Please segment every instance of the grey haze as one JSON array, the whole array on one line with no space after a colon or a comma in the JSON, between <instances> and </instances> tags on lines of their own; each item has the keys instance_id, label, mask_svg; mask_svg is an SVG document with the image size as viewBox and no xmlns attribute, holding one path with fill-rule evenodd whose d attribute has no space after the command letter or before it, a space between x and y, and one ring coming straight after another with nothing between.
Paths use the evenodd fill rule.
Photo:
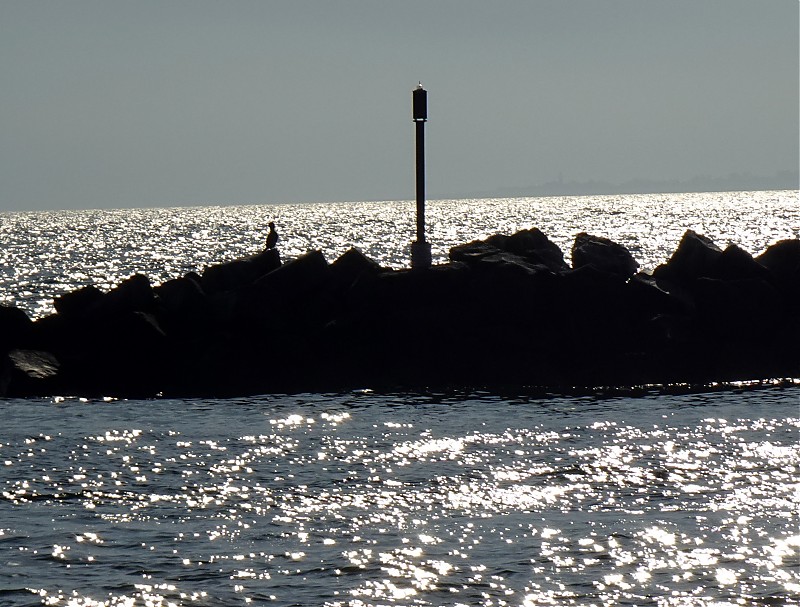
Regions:
<instances>
[{"instance_id":1,"label":"grey haze","mask_svg":"<svg viewBox=\"0 0 800 607\"><path fill-rule=\"evenodd\" d=\"M754 187L798 187L798 0L464 0L342 1L72 0L68 2L0 0L0 210L120 207L311 201L411 199L414 195L411 90L420 79L429 91L428 192L431 199L470 195L546 194L556 190L676 188L713 189L731 182Z\"/></svg>"}]
</instances>

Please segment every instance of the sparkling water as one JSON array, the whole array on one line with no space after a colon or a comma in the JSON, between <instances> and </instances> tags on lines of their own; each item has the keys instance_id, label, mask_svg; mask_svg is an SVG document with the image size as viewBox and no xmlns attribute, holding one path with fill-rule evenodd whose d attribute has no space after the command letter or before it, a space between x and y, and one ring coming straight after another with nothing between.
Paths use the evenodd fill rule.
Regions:
<instances>
[{"instance_id":1,"label":"sparkling water","mask_svg":"<svg viewBox=\"0 0 800 607\"><path fill-rule=\"evenodd\" d=\"M5 425L0 443L0 605L98 605L568 605L800 605L800 530L798 524L800 386L708 394L534 399L486 394L371 394L271 396L231 400L95 402L66 399L2 402Z\"/></svg>"},{"instance_id":2,"label":"sparkling water","mask_svg":"<svg viewBox=\"0 0 800 607\"><path fill-rule=\"evenodd\" d=\"M320 605L356 607L386 605L642 605L669 606L800 605L800 383L702 393L533 397L491 393L379 394L366 389L344 394L274 395L222 400L83 400L70 397L0 401L0 605ZM385 266L406 267L414 226L412 202L2 214L1 298L37 317L52 311L52 297L85 284L108 288L138 271L155 283L262 249L268 220L276 219L284 259L320 248L330 261L354 245ZM607 236L627 246L645 269L669 257L686 229L692 228L724 246L733 241L756 255L778 239L800 237L798 192L743 193L446 201L428 203L429 234L435 262L444 261L450 246L498 233L538 226L568 254L576 232Z\"/></svg>"},{"instance_id":3,"label":"sparkling water","mask_svg":"<svg viewBox=\"0 0 800 607\"><path fill-rule=\"evenodd\" d=\"M300 205L249 206L12 213L0 213L0 303L19 305L35 317L53 312L52 297L90 283L106 290L138 271L148 276L154 284L228 260L262 251L269 221L275 219L280 236L279 248L285 260L319 248L330 262L353 246L384 266L397 268L409 266L409 244L415 237L415 204L408 201L366 203L324 203ZM569 256L575 235L583 231L610 238L626 246L645 270L667 260L688 228L712 238L721 247L733 242L755 255L782 238L800 238L800 204L797 191L750 192L430 201L425 211L434 264L445 262L450 247L498 233L510 234L521 229L538 227Z\"/></svg>"}]
</instances>

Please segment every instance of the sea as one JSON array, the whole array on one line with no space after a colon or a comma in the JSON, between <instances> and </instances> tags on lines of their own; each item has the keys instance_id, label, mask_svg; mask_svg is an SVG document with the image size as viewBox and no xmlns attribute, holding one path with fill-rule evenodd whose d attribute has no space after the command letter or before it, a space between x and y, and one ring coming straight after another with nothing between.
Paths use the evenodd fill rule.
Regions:
<instances>
[{"instance_id":1,"label":"sea","mask_svg":"<svg viewBox=\"0 0 800 607\"><path fill-rule=\"evenodd\" d=\"M226 399L143 400L85 399L66 394L42 398L0 400L0 606L224 606L231 605L330 606L603 606L630 605L718 607L800 605L800 378L759 378L723 386L666 386L568 395L469 391L384 393L365 386L346 393L275 394ZM415 223L413 201L0 213L0 302L24 309L34 319L52 313L52 297L90 283L106 290L136 272L146 274L154 284L262 249L268 221L276 221L284 260L318 248L330 262L353 246L387 267L407 267ZM567 261L577 232L606 236L628 248L646 272L667 260L688 228L706 235L722 247L734 242L755 255L780 239L800 238L800 205L796 191L776 191L429 201L425 216L435 264L444 262L452 245L537 226L564 250Z\"/></svg>"}]
</instances>

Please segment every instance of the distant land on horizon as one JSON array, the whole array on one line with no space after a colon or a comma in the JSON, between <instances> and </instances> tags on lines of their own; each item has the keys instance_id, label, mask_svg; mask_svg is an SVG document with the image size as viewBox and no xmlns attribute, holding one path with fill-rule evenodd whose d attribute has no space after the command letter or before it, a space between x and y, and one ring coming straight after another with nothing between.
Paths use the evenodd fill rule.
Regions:
<instances>
[{"instance_id":1,"label":"distant land on horizon","mask_svg":"<svg viewBox=\"0 0 800 607\"><path fill-rule=\"evenodd\" d=\"M460 194L451 198L495 198L520 197L577 196L675 193L783 190L800 190L800 171L780 171L771 176L760 176L733 174L723 178L716 178L700 176L687 180L669 180L637 179L619 183L615 183L599 180L575 181L556 180L537 185L499 188L491 191L476 191Z\"/></svg>"},{"instance_id":2,"label":"distant land on horizon","mask_svg":"<svg viewBox=\"0 0 800 607\"><path fill-rule=\"evenodd\" d=\"M733 174L725 178L695 177L689 180L668 180L638 179L617 183L601 180L555 180L536 185L502 187L488 190L453 193L438 191L431 193L426 197L428 201L443 200L567 196L589 196L720 192L786 190L797 190L800 198L800 171L780 171L771 176L760 176ZM34 211L81 210L111 210L155 208L164 208L266 205L277 205L373 202L413 200L413 192L405 196L388 196L381 198L334 198L323 200L282 200L216 201L208 200L191 203L178 203L166 200L162 204L144 203L134 206L114 206L95 208L55 207L34 209ZM1 209L0 213L27 212L21 209Z\"/></svg>"}]
</instances>

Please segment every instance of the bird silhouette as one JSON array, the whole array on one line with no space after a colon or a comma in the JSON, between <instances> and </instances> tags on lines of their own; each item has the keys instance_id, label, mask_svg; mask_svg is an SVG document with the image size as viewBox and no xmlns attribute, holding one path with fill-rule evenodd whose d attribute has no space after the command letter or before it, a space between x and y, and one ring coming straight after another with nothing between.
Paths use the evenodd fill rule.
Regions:
<instances>
[{"instance_id":1,"label":"bird silhouette","mask_svg":"<svg viewBox=\"0 0 800 607\"><path fill-rule=\"evenodd\" d=\"M269 232L266 239L266 248L269 249L275 248L276 244L278 240L278 234L276 230L275 231L275 226L274 222L269 222Z\"/></svg>"}]
</instances>

